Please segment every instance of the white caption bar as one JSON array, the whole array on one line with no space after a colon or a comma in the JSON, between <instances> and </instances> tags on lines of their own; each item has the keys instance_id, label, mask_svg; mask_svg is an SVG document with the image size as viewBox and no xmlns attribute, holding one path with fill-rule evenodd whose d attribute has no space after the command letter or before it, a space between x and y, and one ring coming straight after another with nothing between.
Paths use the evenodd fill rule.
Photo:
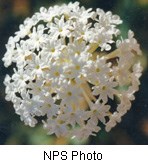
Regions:
<instances>
[{"instance_id":1,"label":"white caption bar","mask_svg":"<svg viewBox=\"0 0 148 166\"><path fill-rule=\"evenodd\" d=\"M57 146L51 145L47 146L43 145L43 146L38 145L30 146L26 146L2 145L4 146L0 146L0 163L2 163L5 165L23 165L27 164L28 165L34 164L45 166L52 164L56 165L57 164L63 165L64 163L64 166L68 165L69 166L70 163L75 164L96 164L100 166L107 166L107 164L113 165L116 166L125 166L125 164L129 165L131 164L135 166L138 166L142 164L140 163L147 163L148 147L148 146L124 146L126 145L120 146L112 146L82 145L55 145Z\"/></svg>"}]
</instances>

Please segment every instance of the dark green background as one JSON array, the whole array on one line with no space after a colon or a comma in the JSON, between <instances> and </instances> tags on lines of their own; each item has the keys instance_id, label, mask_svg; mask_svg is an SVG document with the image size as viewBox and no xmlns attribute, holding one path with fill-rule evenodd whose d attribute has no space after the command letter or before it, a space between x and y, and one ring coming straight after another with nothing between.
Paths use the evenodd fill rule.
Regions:
<instances>
[{"instance_id":1,"label":"dark green background","mask_svg":"<svg viewBox=\"0 0 148 166\"><path fill-rule=\"evenodd\" d=\"M4 98L5 96L3 81L6 73L12 73L12 68L5 69L3 63L0 59L0 144L148 144L148 73L147 66L148 44L148 0L79 0L80 4L85 6L87 8L101 8L106 11L111 10L114 14L118 14L124 22L121 28L123 36L126 37L128 29L132 29L135 33L136 38L140 44L144 55L142 60L144 68L143 74L141 78L141 83L139 92L136 93L136 100L133 102L131 110L122 118L122 122L115 127L111 132L107 133L104 131L99 132L96 137L91 136L89 139L81 141L61 138L57 139L54 135L52 136L47 136L41 125L37 125L34 129L24 125L20 120L19 116L15 114L12 103L7 102ZM8 37L14 34L14 32L18 30L19 24L21 24L25 18L33 15L33 13L38 11L41 6L48 7L55 4L67 3L71 1L67 0L4 0L0 0L0 58L2 58L6 50L4 45L8 42Z\"/></svg>"}]
</instances>

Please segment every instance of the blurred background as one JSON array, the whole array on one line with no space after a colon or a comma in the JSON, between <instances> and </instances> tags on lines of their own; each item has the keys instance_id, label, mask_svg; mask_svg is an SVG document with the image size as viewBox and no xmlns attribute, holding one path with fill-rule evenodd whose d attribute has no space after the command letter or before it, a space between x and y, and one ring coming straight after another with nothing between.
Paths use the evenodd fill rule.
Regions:
<instances>
[{"instance_id":1,"label":"blurred background","mask_svg":"<svg viewBox=\"0 0 148 166\"><path fill-rule=\"evenodd\" d=\"M125 144L130 145L148 144L148 70L147 66L148 48L148 0L83 0L79 0L80 4L85 6L87 8L101 8L106 11L111 10L115 14L119 14L124 23L121 27L122 32L123 36L127 37L126 36L128 29L132 29L135 33L135 37L140 44L144 55L141 60L143 64L144 70L141 79L140 91L136 93L136 100L133 102L131 110L122 118L122 122L119 124L108 133L104 131L99 132L96 137L92 136L89 139L81 141L62 138L56 138L54 135L49 137L43 129L42 125L38 125L34 128L26 127L22 121L21 123L19 116L15 114L12 103L5 101L5 92L3 82L6 73L10 73L11 69L5 69L1 60L0 61L0 144L7 144L22 145L31 144L29 145L38 144L95 144L120 145ZM23 23L23 20L27 17L31 17L34 13L38 11L41 6L48 7L57 4L67 3L71 0L7 0L0 0L0 58L1 59L6 51L5 44L7 43L9 36L13 36L14 32L18 30L19 24ZM70 1L74 2L73 0Z\"/></svg>"}]
</instances>

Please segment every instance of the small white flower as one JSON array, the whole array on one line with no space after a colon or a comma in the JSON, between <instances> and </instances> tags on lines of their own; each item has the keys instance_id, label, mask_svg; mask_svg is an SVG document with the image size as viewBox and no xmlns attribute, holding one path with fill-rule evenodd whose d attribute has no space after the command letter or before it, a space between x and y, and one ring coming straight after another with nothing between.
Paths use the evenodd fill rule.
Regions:
<instances>
[{"instance_id":1,"label":"small white flower","mask_svg":"<svg viewBox=\"0 0 148 166\"><path fill-rule=\"evenodd\" d=\"M42 120L44 128L47 130L48 134L55 134L58 136L76 137L80 139L87 138L91 135L95 135L100 129L100 122L105 126L106 131L108 131L121 121L121 117L131 108L131 102L135 99L134 94L139 88L140 83L139 79L142 72L142 68L139 62L135 61L135 57L141 54L138 42L134 37L134 33L129 30L127 39L123 39L117 26L123 22L118 15L114 15L110 12L105 12L101 9L91 10L80 7L78 2L57 6L47 8L41 7L39 12L34 14L31 18L27 18L20 26L14 37L10 37L6 46L7 50L3 58L5 67L9 67L11 64L15 64L13 69L14 73L10 76L6 75L4 82L5 86L6 100L11 101L17 114L20 115L20 119L27 125L33 127L38 123L37 116ZM112 108L111 102L116 102L115 99L118 99L117 106Z\"/></svg>"},{"instance_id":2,"label":"small white flower","mask_svg":"<svg viewBox=\"0 0 148 166\"><path fill-rule=\"evenodd\" d=\"M84 24L81 22L74 22L73 25L73 29L77 29L75 30L77 31L73 30L71 33L73 37L74 36L76 39L80 39L84 38L84 42L85 40L86 42L91 40L92 32L92 27L91 29L92 24L91 23L85 24Z\"/></svg>"},{"instance_id":3,"label":"small white flower","mask_svg":"<svg viewBox=\"0 0 148 166\"><path fill-rule=\"evenodd\" d=\"M114 99L113 98L115 94L116 96L117 92L115 89L117 87L118 83L112 80L114 79L112 77L108 80L104 78L103 82L102 79L99 84L99 85L93 87L93 93L92 91L93 95L97 96L98 95L99 95L99 99L103 101L103 103L106 103L108 100L108 98Z\"/></svg>"},{"instance_id":4,"label":"small white flower","mask_svg":"<svg viewBox=\"0 0 148 166\"><path fill-rule=\"evenodd\" d=\"M13 60L13 56L16 54L15 45L16 47L15 40L13 37L10 37L7 44L6 43L6 48L7 50L2 60L4 61L4 62L5 67L7 67L11 65Z\"/></svg>"},{"instance_id":5,"label":"small white flower","mask_svg":"<svg viewBox=\"0 0 148 166\"><path fill-rule=\"evenodd\" d=\"M91 120L98 122L98 120L102 122L104 125L106 122L105 117L109 116L110 113L109 112L110 106L108 105L106 105L100 102L100 100L98 100L94 103L92 103L90 109L92 110L90 112Z\"/></svg>"},{"instance_id":6,"label":"small white flower","mask_svg":"<svg viewBox=\"0 0 148 166\"><path fill-rule=\"evenodd\" d=\"M19 69L21 70L17 71L14 69L14 74L12 76L12 80L14 80L15 86L19 88L18 89L19 93L22 89L22 88L26 87L27 83L26 85L26 81L27 81L31 78L26 74L25 74L23 70Z\"/></svg>"},{"instance_id":7,"label":"small white flower","mask_svg":"<svg viewBox=\"0 0 148 166\"><path fill-rule=\"evenodd\" d=\"M106 124L106 130L108 133L111 129L112 128L116 125L117 121L119 123L121 121L121 117L120 113L116 112L114 112L110 117L109 123L108 121Z\"/></svg>"},{"instance_id":8,"label":"small white flower","mask_svg":"<svg viewBox=\"0 0 148 166\"><path fill-rule=\"evenodd\" d=\"M65 37L70 35L70 32L71 26L69 21L65 21L64 18L64 17L63 15L60 19L56 18L54 18L54 23L49 24L48 27L50 28L49 32L51 36L54 36L52 37L57 39L60 34L61 37Z\"/></svg>"},{"instance_id":9,"label":"small white flower","mask_svg":"<svg viewBox=\"0 0 148 166\"><path fill-rule=\"evenodd\" d=\"M47 29L43 27L45 26L41 24L36 27L38 28L35 27L34 26L32 32L27 36L29 36L28 43L29 44L30 44L32 49L35 50L33 49L37 49L38 52L40 48L41 48L47 37L47 36L48 35L44 34L44 30L45 30Z\"/></svg>"},{"instance_id":10,"label":"small white flower","mask_svg":"<svg viewBox=\"0 0 148 166\"><path fill-rule=\"evenodd\" d=\"M111 63L106 63L106 59L105 61L104 57L99 58L98 56L97 59L92 61L93 60L88 60L87 63L84 68L84 71L87 76L88 81L92 84L98 86L96 85L100 84L100 81L102 81L106 79L108 80L109 79L109 75L111 68L110 70Z\"/></svg>"},{"instance_id":11,"label":"small white flower","mask_svg":"<svg viewBox=\"0 0 148 166\"><path fill-rule=\"evenodd\" d=\"M23 38L30 33L30 30L32 26L32 24L28 24L24 25L26 24L21 24L19 27L20 30L19 31L15 33L19 38Z\"/></svg>"},{"instance_id":12,"label":"small white flower","mask_svg":"<svg viewBox=\"0 0 148 166\"><path fill-rule=\"evenodd\" d=\"M57 59L59 59L61 52L62 49L65 47L63 45L63 48L62 48L62 43L61 45L62 41L60 40L54 40L50 39L49 41L47 38L46 45L45 43L43 49L42 53L44 54L44 59L45 57L46 61L50 61L52 58ZM63 44L64 45L64 42Z\"/></svg>"}]
</instances>

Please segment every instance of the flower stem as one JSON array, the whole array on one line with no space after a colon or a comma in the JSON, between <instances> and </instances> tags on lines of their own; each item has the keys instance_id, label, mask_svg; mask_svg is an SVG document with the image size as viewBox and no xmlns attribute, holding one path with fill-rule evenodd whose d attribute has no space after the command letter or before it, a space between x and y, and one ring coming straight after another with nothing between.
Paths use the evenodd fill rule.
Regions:
<instances>
[{"instance_id":1,"label":"flower stem","mask_svg":"<svg viewBox=\"0 0 148 166\"><path fill-rule=\"evenodd\" d=\"M95 43L91 43L90 46L90 48L88 52L91 53L92 53L98 48L99 44Z\"/></svg>"},{"instance_id":2,"label":"flower stem","mask_svg":"<svg viewBox=\"0 0 148 166\"><path fill-rule=\"evenodd\" d=\"M117 49L112 52L104 56L106 60L116 58L118 55L119 57L120 51L121 50ZM91 45L90 43L90 47L88 51L90 53L94 53L98 47L100 45L96 43L92 43Z\"/></svg>"},{"instance_id":3,"label":"flower stem","mask_svg":"<svg viewBox=\"0 0 148 166\"><path fill-rule=\"evenodd\" d=\"M82 93L85 99L89 106L90 107L92 103L92 100L96 101L96 99L92 94L89 86L88 83L83 83L82 85L81 83L81 87L80 85L82 92Z\"/></svg>"},{"instance_id":4,"label":"flower stem","mask_svg":"<svg viewBox=\"0 0 148 166\"><path fill-rule=\"evenodd\" d=\"M117 49L112 52L104 56L106 60L112 59L118 57L120 53L120 51L121 50Z\"/></svg>"}]
</instances>

